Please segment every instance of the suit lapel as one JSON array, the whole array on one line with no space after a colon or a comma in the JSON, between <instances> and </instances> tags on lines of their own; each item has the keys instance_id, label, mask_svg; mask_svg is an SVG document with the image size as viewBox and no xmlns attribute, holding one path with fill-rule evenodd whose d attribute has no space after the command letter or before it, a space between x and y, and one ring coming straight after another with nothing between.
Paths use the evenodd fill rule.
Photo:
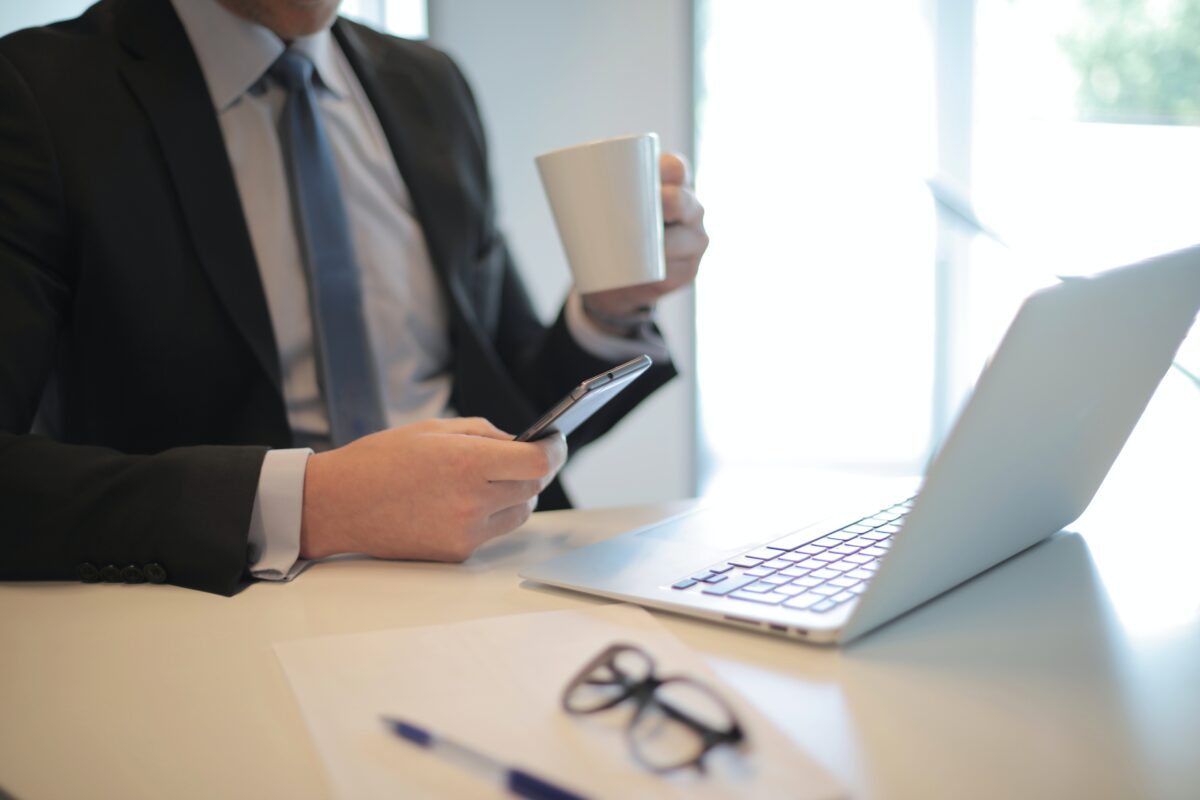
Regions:
<instances>
[{"instance_id":1,"label":"suit lapel","mask_svg":"<svg viewBox=\"0 0 1200 800\"><path fill-rule=\"evenodd\" d=\"M196 250L220 300L277 390L281 387L280 366L268 309L240 200L218 122L202 74L182 26L167 0L127 0L118 8L116 22L118 39L134 57L121 65L122 74L147 115L156 134Z\"/></svg>"},{"instance_id":2,"label":"suit lapel","mask_svg":"<svg viewBox=\"0 0 1200 800\"><path fill-rule=\"evenodd\" d=\"M458 165L446 145L453 138L440 128L433 104L425 88L416 81L393 50L373 51L356 27L339 20L334 26L333 32L362 85L383 128L415 207L434 265L460 312L469 309L461 272L472 256L470 236L472 229Z\"/></svg>"}]
</instances>

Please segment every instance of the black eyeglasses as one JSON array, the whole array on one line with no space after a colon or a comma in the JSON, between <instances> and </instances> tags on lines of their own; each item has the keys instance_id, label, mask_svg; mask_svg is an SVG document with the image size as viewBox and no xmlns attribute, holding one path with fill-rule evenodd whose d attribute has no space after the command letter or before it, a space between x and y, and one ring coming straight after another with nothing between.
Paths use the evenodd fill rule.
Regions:
<instances>
[{"instance_id":1,"label":"black eyeglasses","mask_svg":"<svg viewBox=\"0 0 1200 800\"><path fill-rule=\"evenodd\" d=\"M647 652L633 645L619 643L611 645L587 663L565 688L562 697L563 708L572 715L590 714L610 709L628 700L634 701L635 710L626 730L634 757L647 769L660 774L691 766L704 772L703 759L708 752L721 745L739 745L745 741L745 735L728 704L707 686L684 676L656 677L653 660Z\"/></svg>"}]
</instances>

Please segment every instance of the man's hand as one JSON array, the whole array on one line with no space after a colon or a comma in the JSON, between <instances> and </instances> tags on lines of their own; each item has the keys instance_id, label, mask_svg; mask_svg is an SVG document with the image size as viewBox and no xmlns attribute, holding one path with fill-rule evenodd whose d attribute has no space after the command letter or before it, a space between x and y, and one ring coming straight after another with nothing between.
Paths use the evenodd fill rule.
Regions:
<instances>
[{"instance_id":1,"label":"man's hand","mask_svg":"<svg viewBox=\"0 0 1200 800\"><path fill-rule=\"evenodd\" d=\"M314 559L345 552L359 552L382 558L462 561L487 540L514 530L526 521L536 505L537 494L550 482L565 462L568 448L562 435L520 444L482 418L463 418L420 422L368 436L343 447L309 457L305 476L300 557Z\"/></svg>"},{"instance_id":2,"label":"man's hand","mask_svg":"<svg viewBox=\"0 0 1200 800\"><path fill-rule=\"evenodd\" d=\"M709 242L703 223L704 209L693 192L688 165L679 155L663 154L660 159L661 192L665 230L665 243L666 277L663 281L587 294L584 298L584 311L593 310L607 316L618 317L635 314L640 310L653 306L659 298L692 282L696 276L701 258ZM592 320L603 329L609 328L594 315Z\"/></svg>"}]
</instances>

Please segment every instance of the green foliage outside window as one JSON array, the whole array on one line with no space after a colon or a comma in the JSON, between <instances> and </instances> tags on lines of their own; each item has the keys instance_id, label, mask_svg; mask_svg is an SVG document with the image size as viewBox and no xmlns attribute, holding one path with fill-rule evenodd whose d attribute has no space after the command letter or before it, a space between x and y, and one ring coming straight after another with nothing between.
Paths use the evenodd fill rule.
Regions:
<instances>
[{"instance_id":1,"label":"green foliage outside window","mask_svg":"<svg viewBox=\"0 0 1200 800\"><path fill-rule=\"evenodd\" d=\"M1080 75L1079 112L1083 121L1153 124L1200 124L1200 0L1084 0L1085 21L1060 39L1060 45Z\"/></svg>"}]
</instances>

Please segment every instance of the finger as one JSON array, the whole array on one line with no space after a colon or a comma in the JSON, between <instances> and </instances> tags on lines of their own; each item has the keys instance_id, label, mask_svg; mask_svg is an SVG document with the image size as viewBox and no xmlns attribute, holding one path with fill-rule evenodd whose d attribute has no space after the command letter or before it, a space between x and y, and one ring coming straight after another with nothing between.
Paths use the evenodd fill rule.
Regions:
<instances>
[{"instance_id":1,"label":"finger","mask_svg":"<svg viewBox=\"0 0 1200 800\"><path fill-rule=\"evenodd\" d=\"M512 435L499 429L483 417L466 417L437 420L435 429L442 433L453 433L485 437L491 439L510 440Z\"/></svg>"},{"instance_id":2,"label":"finger","mask_svg":"<svg viewBox=\"0 0 1200 800\"><path fill-rule=\"evenodd\" d=\"M565 436L559 432L539 440L536 444L543 448L547 455L549 469L546 475L542 476L543 486L549 483L557 474L565 464L568 454L568 447Z\"/></svg>"},{"instance_id":3,"label":"finger","mask_svg":"<svg viewBox=\"0 0 1200 800\"><path fill-rule=\"evenodd\" d=\"M690 167L684 157L678 154L670 153L660 155L660 180L662 184L683 185L691 185Z\"/></svg>"},{"instance_id":4,"label":"finger","mask_svg":"<svg viewBox=\"0 0 1200 800\"><path fill-rule=\"evenodd\" d=\"M702 219L704 209L695 195L691 190L685 187L674 185L664 185L661 190L664 225L682 224L689 225L697 223Z\"/></svg>"},{"instance_id":5,"label":"finger","mask_svg":"<svg viewBox=\"0 0 1200 800\"><path fill-rule=\"evenodd\" d=\"M666 229L664 239L664 252L668 267L666 283L670 285L668 289L678 288L680 281L686 282L695 276L701 257L707 248L709 240L704 230L688 227L677 226Z\"/></svg>"},{"instance_id":6,"label":"finger","mask_svg":"<svg viewBox=\"0 0 1200 800\"><path fill-rule=\"evenodd\" d=\"M491 515L484 525L483 534L485 538L490 539L513 531L520 527L528 520L536 506L536 496L529 501L505 508Z\"/></svg>"},{"instance_id":7,"label":"finger","mask_svg":"<svg viewBox=\"0 0 1200 800\"><path fill-rule=\"evenodd\" d=\"M498 511L520 504L526 503L535 498L544 488L540 480L503 480L489 482L486 488L483 502L484 508L489 515Z\"/></svg>"},{"instance_id":8,"label":"finger","mask_svg":"<svg viewBox=\"0 0 1200 800\"><path fill-rule=\"evenodd\" d=\"M652 306L665 294L670 291L670 287L666 285L666 281L659 281L611 291L613 298L612 302L619 308L629 308L641 306ZM596 301L596 306L603 309L609 300ZM608 295L609 291L594 293L594 296Z\"/></svg>"},{"instance_id":9,"label":"finger","mask_svg":"<svg viewBox=\"0 0 1200 800\"><path fill-rule=\"evenodd\" d=\"M565 461L566 444L561 435L556 435L534 442L518 442L511 440L497 440L489 438L477 438L471 445L480 476L488 480L541 480L557 472Z\"/></svg>"}]
</instances>

